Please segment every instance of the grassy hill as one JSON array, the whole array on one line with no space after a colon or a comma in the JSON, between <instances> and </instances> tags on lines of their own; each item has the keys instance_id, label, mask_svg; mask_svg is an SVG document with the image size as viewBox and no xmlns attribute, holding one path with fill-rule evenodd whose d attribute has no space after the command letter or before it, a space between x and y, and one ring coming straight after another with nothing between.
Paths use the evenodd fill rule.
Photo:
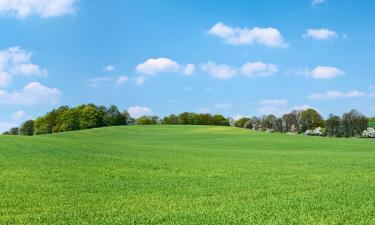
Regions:
<instances>
[{"instance_id":1,"label":"grassy hill","mask_svg":"<svg viewBox=\"0 0 375 225\"><path fill-rule=\"evenodd\" d=\"M343 139L271 134L236 128L200 126L135 126L131 127L114 127L34 137L0 136L0 224L121 224L125 223L138 224L241 224L245 223L268 224L375 224L375 141L368 139Z\"/></svg>"}]
</instances>

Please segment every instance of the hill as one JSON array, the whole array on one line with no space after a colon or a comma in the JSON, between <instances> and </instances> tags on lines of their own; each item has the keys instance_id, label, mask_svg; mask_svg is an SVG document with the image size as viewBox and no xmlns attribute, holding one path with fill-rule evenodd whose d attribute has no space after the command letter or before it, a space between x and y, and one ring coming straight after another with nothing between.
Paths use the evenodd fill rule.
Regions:
<instances>
[{"instance_id":1,"label":"hill","mask_svg":"<svg viewBox=\"0 0 375 225\"><path fill-rule=\"evenodd\" d=\"M230 223L239 224L247 223L268 224L375 224L375 140L363 139L327 138L264 133L239 128L202 126L126 126L95 129L49 135L28 137L18 136L0 136L0 223L33 224L164 224L226 224Z\"/></svg>"}]
</instances>

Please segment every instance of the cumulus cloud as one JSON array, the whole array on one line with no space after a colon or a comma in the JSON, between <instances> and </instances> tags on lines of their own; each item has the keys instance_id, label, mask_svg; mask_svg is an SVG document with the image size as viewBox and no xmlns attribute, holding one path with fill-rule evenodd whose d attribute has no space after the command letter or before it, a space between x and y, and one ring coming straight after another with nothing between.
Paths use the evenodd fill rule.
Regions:
<instances>
[{"instance_id":1,"label":"cumulus cloud","mask_svg":"<svg viewBox=\"0 0 375 225\"><path fill-rule=\"evenodd\" d=\"M130 108L129 106L128 112L130 115L130 116L134 118L138 118L145 115L151 115L152 113L151 109L147 108L149 107L135 106L131 106Z\"/></svg>"},{"instance_id":2,"label":"cumulus cloud","mask_svg":"<svg viewBox=\"0 0 375 225\"><path fill-rule=\"evenodd\" d=\"M320 28L322 29L307 29L306 33L302 36L305 38L309 38L319 40L330 40L338 36L336 32L335 31L324 28Z\"/></svg>"},{"instance_id":3,"label":"cumulus cloud","mask_svg":"<svg viewBox=\"0 0 375 225\"><path fill-rule=\"evenodd\" d=\"M170 73L177 72L180 66L178 63L168 58L151 58L136 66L136 70L139 74L146 75L154 75L160 73Z\"/></svg>"},{"instance_id":4,"label":"cumulus cloud","mask_svg":"<svg viewBox=\"0 0 375 225\"><path fill-rule=\"evenodd\" d=\"M278 72L278 69L276 65L268 63L260 62L262 61L259 61L255 62L251 62L244 64L241 68L241 73L244 75L251 77L257 77L255 76L264 77L273 75Z\"/></svg>"},{"instance_id":5,"label":"cumulus cloud","mask_svg":"<svg viewBox=\"0 0 375 225\"><path fill-rule=\"evenodd\" d=\"M345 92L337 91L333 90L329 90L323 93L314 93L310 95L309 96L310 99L315 100L327 100L339 98L349 98L364 97L368 95L364 92L356 90Z\"/></svg>"},{"instance_id":6,"label":"cumulus cloud","mask_svg":"<svg viewBox=\"0 0 375 225\"><path fill-rule=\"evenodd\" d=\"M219 22L210 28L208 32L209 34L217 36L223 39L227 43L232 45L257 44L264 45L270 47L288 47L284 40L280 32L275 28L270 27L264 28L259 27L249 28L232 27L228 26L221 22Z\"/></svg>"},{"instance_id":7,"label":"cumulus cloud","mask_svg":"<svg viewBox=\"0 0 375 225\"><path fill-rule=\"evenodd\" d=\"M75 12L74 3L79 0L0 0L0 15L13 16L19 18L23 18L34 15L44 18L61 16L67 14L71 14Z\"/></svg>"},{"instance_id":8,"label":"cumulus cloud","mask_svg":"<svg viewBox=\"0 0 375 225\"><path fill-rule=\"evenodd\" d=\"M230 66L223 64L217 64L214 62L209 61L209 62L206 63L201 65L201 70L207 73L216 78L221 79L229 79L235 76L237 72L237 70L230 67Z\"/></svg>"},{"instance_id":9,"label":"cumulus cloud","mask_svg":"<svg viewBox=\"0 0 375 225\"><path fill-rule=\"evenodd\" d=\"M318 66L311 70L307 69L303 72L307 77L309 77L317 79L330 79L339 76L344 75L344 72L338 68L337 67L325 66Z\"/></svg>"},{"instance_id":10,"label":"cumulus cloud","mask_svg":"<svg viewBox=\"0 0 375 225\"><path fill-rule=\"evenodd\" d=\"M281 116L286 113L288 113L294 111L300 111L305 110L310 108L314 109L318 111L315 107L305 104L306 105L297 106L299 105L295 106L292 107L288 106L288 100L284 99L264 99L260 101L259 100L260 107L257 111L258 115L268 115L272 114L277 116Z\"/></svg>"},{"instance_id":11,"label":"cumulus cloud","mask_svg":"<svg viewBox=\"0 0 375 225\"><path fill-rule=\"evenodd\" d=\"M47 69L41 69L38 65L31 63L32 53L24 50L19 47L12 47L7 49L0 51L0 87L4 87L8 85L12 80L14 76L40 76L44 77L48 75Z\"/></svg>"},{"instance_id":12,"label":"cumulus cloud","mask_svg":"<svg viewBox=\"0 0 375 225\"><path fill-rule=\"evenodd\" d=\"M89 87L94 88L104 86L114 86L118 87L123 85L130 79L126 76L120 76L116 77L108 76L104 76L102 77L97 77L90 79L89 78L86 82L88 86Z\"/></svg>"},{"instance_id":13,"label":"cumulus cloud","mask_svg":"<svg viewBox=\"0 0 375 225\"><path fill-rule=\"evenodd\" d=\"M56 104L59 100L61 96L61 91L56 88L50 88L43 85L38 82L31 82L26 85L20 92L9 92L4 90L0 90L0 103L3 104L26 105L49 104Z\"/></svg>"},{"instance_id":14,"label":"cumulus cloud","mask_svg":"<svg viewBox=\"0 0 375 225\"><path fill-rule=\"evenodd\" d=\"M179 72L187 76L192 75L195 71L195 65L193 64L181 65L175 61L171 59L163 57L159 58L152 58L148 59L144 62L137 65L135 69L136 71L139 75L136 79L136 83L138 84L142 84L145 82L146 78L150 76L154 76L158 74L167 73L175 73Z\"/></svg>"},{"instance_id":15,"label":"cumulus cloud","mask_svg":"<svg viewBox=\"0 0 375 225\"><path fill-rule=\"evenodd\" d=\"M26 115L26 112L22 110L19 110L15 112L12 114L12 119L15 121L19 121L23 119Z\"/></svg>"}]
</instances>

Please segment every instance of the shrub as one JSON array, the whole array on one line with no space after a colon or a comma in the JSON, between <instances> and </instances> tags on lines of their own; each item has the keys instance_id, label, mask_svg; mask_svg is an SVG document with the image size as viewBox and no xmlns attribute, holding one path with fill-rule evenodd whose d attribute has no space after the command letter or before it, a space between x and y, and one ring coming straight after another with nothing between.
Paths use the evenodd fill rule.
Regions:
<instances>
[{"instance_id":1,"label":"shrub","mask_svg":"<svg viewBox=\"0 0 375 225\"><path fill-rule=\"evenodd\" d=\"M365 138L375 138L375 129L373 128L368 128L362 132L362 137Z\"/></svg>"}]
</instances>

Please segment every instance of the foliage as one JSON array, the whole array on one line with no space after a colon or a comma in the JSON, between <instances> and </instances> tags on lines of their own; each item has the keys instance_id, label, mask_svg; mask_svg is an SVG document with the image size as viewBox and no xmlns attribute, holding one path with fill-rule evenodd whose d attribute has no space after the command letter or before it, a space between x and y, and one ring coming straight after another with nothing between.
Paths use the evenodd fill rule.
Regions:
<instances>
[{"instance_id":1,"label":"foliage","mask_svg":"<svg viewBox=\"0 0 375 225\"><path fill-rule=\"evenodd\" d=\"M32 120L27 120L29 121L25 121L20 127L19 131L20 135L32 136L34 133L34 121Z\"/></svg>"},{"instance_id":2,"label":"foliage","mask_svg":"<svg viewBox=\"0 0 375 225\"><path fill-rule=\"evenodd\" d=\"M243 117L239 119L234 122L234 126L236 127L245 128L245 124L249 121L251 121L251 119L246 117Z\"/></svg>"},{"instance_id":3,"label":"foliage","mask_svg":"<svg viewBox=\"0 0 375 225\"><path fill-rule=\"evenodd\" d=\"M347 113L344 113L342 117L342 121L344 128L344 134L346 137L361 136L363 130L367 129L368 125L368 118L358 111L354 109Z\"/></svg>"},{"instance_id":4,"label":"foliage","mask_svg":"<svg viewBox=\"0 0 375 225\"><path fill-rule=\"evenodd\" d=\"M225 126L229 126L229 119L228 119L221 115L217 114L213 115L209 114L200 114L189 112L185 112L178 115L177 116L173 114L165 117L161 120L161 124L172 125L214 125Z\"/></svg>"},{"instance_id":5,"label":"foliage","mask_svg":"<svg viewBox=\"0 0 375 225\"><path fill-rule=\"evenodd\" d=\"M158 122L159 118L156 116L143 116L141 117L137 119L136 118L135 124L138 125L154 125L158 124Z\"/></svg>"},{"instance_id":6,"label":"foliage","mask_svg":"<svg viewBox=\"0 0 375 225\"><path fill-rule=\"evenodd\" d=\"M325 123L325 128L326 126L328 136L334 136L339 137L340 135L340 130L341 118L339 116L332 114L331 113L328 117L328 118Z\"/></svg>"}]
</instances>

